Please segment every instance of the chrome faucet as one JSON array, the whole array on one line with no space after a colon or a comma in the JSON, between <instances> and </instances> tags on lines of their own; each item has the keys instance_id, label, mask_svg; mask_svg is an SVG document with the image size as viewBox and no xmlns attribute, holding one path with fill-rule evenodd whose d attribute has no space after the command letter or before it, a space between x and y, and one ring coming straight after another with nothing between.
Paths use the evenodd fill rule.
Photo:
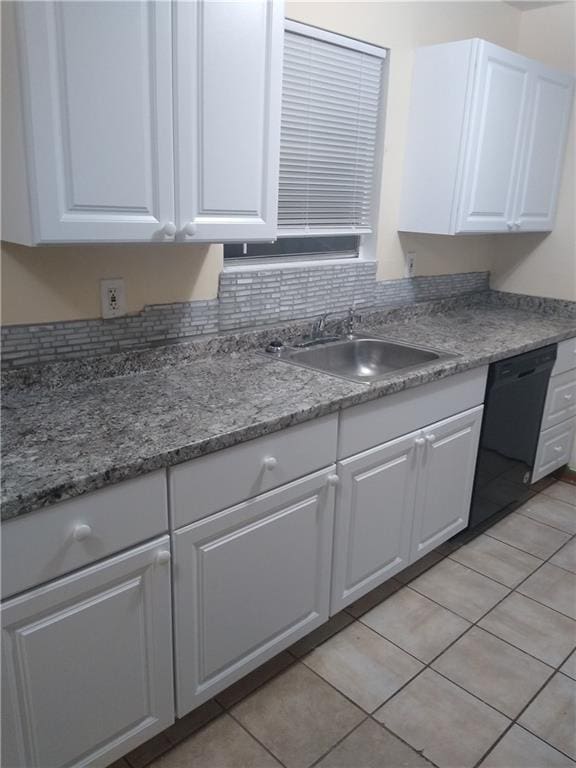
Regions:
<instances>
[{"instance_id":1,"label":"chrome faucet","mask_svg":"<svg viewBox=\"0 0 576 768\"><path fill-rule=\"evenodd\" d=\"M356 311L355 306L353 306L348 309L347 319L344 322L344 331L347 336L352 336L354 329L354 325L356 321L361 321L361 317Z\"/></svg>"},{"instance_id":2,"label":"chrome faucet","mask_svg":"<svg viewBox=\"0 0 576 768\"><path fill-rule=\"evenodd\" d=\"M314 322L312 328L311 335L313 339L321 338L324 334L326 326L326 320L329 313L325 312L320 315Z\"/></svg>"}]
</instances>

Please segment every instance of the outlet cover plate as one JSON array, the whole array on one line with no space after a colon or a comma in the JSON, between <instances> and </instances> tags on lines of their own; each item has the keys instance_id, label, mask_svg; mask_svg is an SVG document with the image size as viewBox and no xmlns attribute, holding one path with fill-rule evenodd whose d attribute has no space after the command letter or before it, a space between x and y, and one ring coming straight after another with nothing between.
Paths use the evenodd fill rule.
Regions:
<instances>
[{"instance_id":1,"label":"outlet cover plate","mask_svg":"<svg viewBox=\"0 0 576 768\"><path fill-rule=\"evenodd\" d=\"M100 281L101 313L103 318L111 318L124 316L126 313L125 287L123 278L117 278L113 279L104 279Z\"/></svg>"}]
</instances>

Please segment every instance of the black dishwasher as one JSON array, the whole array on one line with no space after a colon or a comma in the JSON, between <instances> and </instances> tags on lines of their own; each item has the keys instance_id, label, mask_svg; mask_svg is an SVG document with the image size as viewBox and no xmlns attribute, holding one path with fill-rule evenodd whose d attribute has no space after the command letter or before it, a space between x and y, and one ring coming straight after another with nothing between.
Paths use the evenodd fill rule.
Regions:
<instances>
[{"instance_id":1,"label":"black dishwasher","mask_svg":"<svg viewBox=\"0 0 576 768\"><path fill-rule=\"evenodd\" d=\"M555 344L492 364L489 369L479 449L470 514L469 528L474 528L488 518L512 504L521 502L529 497L531 480L550 373L555 363L557 348Z\"/></svg>"}]
</instances>

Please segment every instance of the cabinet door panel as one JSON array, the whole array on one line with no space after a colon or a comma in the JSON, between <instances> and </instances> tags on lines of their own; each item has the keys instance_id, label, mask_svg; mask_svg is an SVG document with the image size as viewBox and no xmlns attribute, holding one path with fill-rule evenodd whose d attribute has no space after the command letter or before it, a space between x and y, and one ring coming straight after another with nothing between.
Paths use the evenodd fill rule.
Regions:
<instances>
[{"instance_id":1,"label":"cabinet door panel","mask_svg":"<svg viewBox=\"0 0 576 768\"><path fill-rule=\"evenodd\" d=\"M426 442L423 452L414 519L411 560L418 559L467 526L475 470L483 407L478 407L430 426L423 430Z\"/></svg>"},{"instance_id":2,"label":"cabinet door panel","mask_svg":"<svg viewBox=\"0 0 576 768\"><path fill-rule=\"evenodd\" d=\"M569 462L576 434L576 418L572 418L542 432L539 439L531 483L534 483L565 464Z\"/></svg>"},{"instance_id":3,"label":"cabinet door panel","mask_svg":"<svg viewBox=\"0 0 576 768\"><path fill-rule=\"evenodd\" d=\"M331 613L335 613L381 583L408 564L417 472L417 454L414 441L421 433L415 432L338 463L338 471L341 479L337 499L335 523L335 545Z\"/></svg>"},{"instance_id":4,"label":"cabinet door panel","mask_svg":"<svg viewBox=\"0 0 576 768\"><path fill-rule=\"evenodd\" d=\"M513 218L513 209L523 128L526 112L529 81L529 61L513 53L480 40L464 172L462 182L461 200L456 230L460 232L489 232L508 231Z\"/></svg>"},{"instance_id":5,"label":"cabinet door panel","mask_svg":"<svg viewBox=\"0 0 576 768\"><path fill-rule=\"evenodd\" d=\"M521 231L547 231L553 228L564 157L566 140L571 111L573 92L573 77L544 69L540 64L534 61L531 82L531 103L527 122L526 141L523 154L515 215L515 224Z\"/></svg>"},{"instance_id":6,"label":"cabinet door panel","mask_svg":"<svg viewBox=\"0 0 576 768\"><path fill-rule=\"evenodd\" d=\"M169 564L155 564L158 552L169 548L169 538L164 538L8 601L2 609L4 707L3 718L4 765L32 768L107 764L168 726L173 720L170 572Z\"/></svg>"},{"instance_id":7,"label":"cabinet door panel","mask_svg":"<svg viewBox=\"0 0 576 768\"><path fill-rule=\"evenodd\" d=\"M160 236L159 229L163 221L174 218L174 194L172 136L171 4L167 2L123 1L115 2L63 2L23 3L18 7L22 66L28 73L30 142L33 152L38 221L38 242L149 240Z\"/></svg>"},{"instance_id":8,"label":"cabinet door panel","mask_svg":"<svg viewBox=\"0 0 576 768\"><path fill-rule=\"evenodd\" d=\"M175 575L177 698L178 716L183 715L328 619L332 540L334 491L326 482L332 467L262 495L177 531L175 541Z\"/></svg>"},{"instance_id":9,"label":"cabinet door panel","mask_svg":"<svg viewBox=\"0 0 576 768\"><path fill-rule=\"evenodd\" d=\"M180 228L191 222L195 229L191 240L270 239L276 232L280 122L281 70L283 38L283 6L279 0L250 0L237 2L180 2L175 6L176 76L175 112L177 116L176 150L178 219Z\"/></svg>"}]
</instances>

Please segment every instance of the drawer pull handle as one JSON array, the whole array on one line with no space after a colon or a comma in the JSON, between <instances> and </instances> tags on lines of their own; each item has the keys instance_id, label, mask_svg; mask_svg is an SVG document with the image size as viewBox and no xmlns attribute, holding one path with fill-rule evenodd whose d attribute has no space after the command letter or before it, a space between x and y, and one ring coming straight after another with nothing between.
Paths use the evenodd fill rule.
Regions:
<instances>
[{"instance_id":1,"label":"drawer pull handle","mask_svg":"<svg viewBox=\"0 0 576 768\"><path fill-rule=\"evenodd\" d=\"M432 443L436 440L436 436L434 434L430 434L426 436L426 441L431 444Z\"/></svg>"},{"instance_id":2,"label":"drawer pull handle","mask_svg":"<svg viewBox=\"0 0 576 768\"><path fill-rule=\"evenodd\" d=\"M414 441L415 446L418 447L425 445L426 440L422 437L418 437L420 438L416 438Z\"/></svg>"},{"instance_id":3,"label":"drawer pull handle","mask_svg":"<svg viewBox=\"0 0 576 768\"><path fill-rule=\"evenodd\" d=\"M86 524L79 524L74 527L73 532L73 538L77 541L82 541L86 539L92 535L92 529L90 525Z\"/></svg>"},{"instance_id":4,"label":"drawer pull handle","mask_svg":"<svg viewBox=\"0 0 576 768\"><path fill-rule=\"evenodd\" d=\"M265 470L272 470L276 468L278 464L277 458L270 456L263 458L262 465Z\"/></svg>"},{"instance_id":5,"label":"drawer pull handle","mask_svg":"<svg viewBox=\"0 0 576 768\"><path fill-rule=\"evenodd\" d=\"M573 395L571 394L565 394L564 397L565 400L568 401L572 400Z\"/></svg>"},{"instance_id":6,"label":"drawer pull handle","mask_svg":"<svg viewBox=\"0 0 576 768\"><path fill-rule=\"evenodd\" d=\"M160 565L164 565L170 562L171 558L171 552L168 550L160 550L156 556L156 563Z\"/></svg>"},{"instance_id":7,"label":"drawer pull handle","mask_svg":"<svg viewBox=\"0 0 576 768\"><path fill-rule=\"evenodd\" d=\"M327 478L327 482L329 486L336 486L339 484L340 480L339 476L336 474L330 474Z\"/></svg>"},{"instance_id":8,"label":"drawer pull handle","mask_svg":"<svg viewBox=\"0 0 576 768\"><path fill-rule=\"evenodd\" d=\"M558 453L562 453L563 449L562 446L555 446L554 449L555 452Z\"/></svg>"}]
</instances>

